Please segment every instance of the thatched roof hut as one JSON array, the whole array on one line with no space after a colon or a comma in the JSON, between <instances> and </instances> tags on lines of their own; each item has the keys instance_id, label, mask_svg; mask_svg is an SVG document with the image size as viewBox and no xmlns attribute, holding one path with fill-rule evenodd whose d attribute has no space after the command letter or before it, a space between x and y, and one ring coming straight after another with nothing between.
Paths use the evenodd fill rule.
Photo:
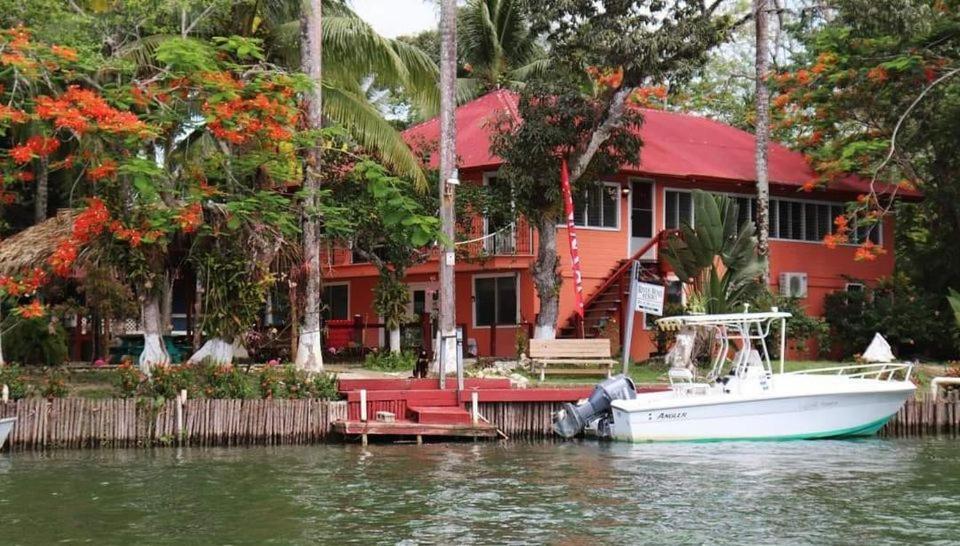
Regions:
<instances>
[{"instance_id":1,"label":"thatched roof hut","mask_svg":"<svg viewBox=\"0 0 960 546\"><path fill-rule=\"evenodd\" d=\"M44 266L57 247L61 240L71 235L76 211L69 209L63 209L54 217L28 228L0 241L0 274L9 275L15 274L25 270Z\"/></svg>"}]
</instances>

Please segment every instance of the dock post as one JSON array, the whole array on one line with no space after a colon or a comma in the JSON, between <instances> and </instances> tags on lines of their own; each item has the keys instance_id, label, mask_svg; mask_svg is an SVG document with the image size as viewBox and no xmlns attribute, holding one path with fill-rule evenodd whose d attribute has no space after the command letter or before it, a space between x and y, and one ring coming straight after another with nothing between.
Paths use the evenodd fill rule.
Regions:
<instances>
[{"instance_id":1,"label":"dock post","mask_svg":"<svg viewBox=\"0 0 960 546\"><path fill-rule=\"evenodd\" d=\"M187 398L187 390L183 389L177 394L175 407L176 411L177 437L177 444L182 446L184 438L184 408Z\"/></svg>"},{"instance_id":2,"label":"dock post","mask_svg":"<svg viewBox=\"0 0 960 546\"><path fill-rule=\"evenodd\" d=\"M478 393L475 388L471 393L471 416L473 425L476 426L479 420L478 403Z\"/></svg>"},{"instance_id":3,"label":"dock post","mask_svg":"<svg viewBox=\"0 0 960 546\"><path fill-rule=\"evenodd\" d=\"M363 423L367 421L367 393L366 389L360 389L360 419Z\"/></svg>"},{"instance_id":4,"label":"dock post","mask_svg":"<svg viewBox=\"0 0 960 546\"><path fill-rule=\"evenodd\" d=\"M8 403L9 401L9 389L8 385L4 384L3 384L2 388L2 392L0 392L0 400L4 403Z\"/></svg>"}]
</instances>

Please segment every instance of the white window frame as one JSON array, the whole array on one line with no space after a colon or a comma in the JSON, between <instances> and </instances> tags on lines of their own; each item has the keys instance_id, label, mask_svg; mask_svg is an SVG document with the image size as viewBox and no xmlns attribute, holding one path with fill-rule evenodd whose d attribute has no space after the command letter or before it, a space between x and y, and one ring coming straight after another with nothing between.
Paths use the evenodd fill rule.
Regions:
<instances>
[{"instance_id":1,"label":"white window frame","mask_svg":"<svg viewBox=\"0 0 960 546\"><path fill-rule=\"evenodd\" d=\"M322 299L324 289L328 287L346 286L347 300L347 319L329 319L332 320L346 320L351 318L351 296L350 281L332 281L330 282L324 282L321 288L321 293L320 295Z\"/></svg>"},{"instance_id":2,"label":"white window frame","mask_svg":"<svg viewBox=\"0 0 960 546\"><path fill-rule=\"evenodd\" d=\"M480 273L472 275L471 280L471 315L472 329L479 330L491 329L493 327L489 325L478 326L477 321L476 296L476 280L488 278L513 278L515 282L516 308L515 324L496 325L497 328L515 328L520 325L521 310L520 309L520 291L519 274L514 273Z\"/></svg>"},{"instance_id":3,"label":"white window frame","mask_svg":"<svg viewBox=\"0 0 960 546\"><path fill-rule=\"evenodd\" d=\"M770 196L770 201L782 201L795 202L803 204L822 205L826 205L831 206L836 205L845 206L847 202L841 201L822 201L807 199L800 199L788 197ZM693 190L684 188L664 187L662 190L662 199L664 211L660 225L662 229L666 229L666 194L668 191L680 193L687 193L692 194ZM823 241L815 241L796 239L792 239L777 237L770 237L770 240L794 243L798 243L822 245ZM752 199L754 199L756 195L728 192L723 192L709 191L710 194ZM878 241L877 246L883 246L885 241L883 225L881 221L876 227L878 231ZM841 246L859 246L861 243L841 243ZM805 213L802 222L801 230L805 231L806 217ZM695 223L695 211L691 209L691 220ZM768 219L771 217L768 210Z\"/></svg>"},{"instance_id":4,"label":"white window frame","mask_svg":"<svg viewBox=\"0 0 960 546\"><path fill-rule=\"evenodd\" d=\"M843 289L847 292L850 292L851 287L858 287L856 291L861 291L861 292L866 290L866 284L861 282L846 282Z\"/></svg>"},{"instance_id":5,"label":"white window frame","mask_svg":"<svg viewBox=\"0 0 960 546\"><path fill-rule=\"evenodd\" d=\"M620 231L621 227L621 211L623 204L622 185L618 182L606 181L602 181L597 184L604 186L615 188L615 193L617 196L616 219L616 226L612 227L592 226L575 224L576 230L590 230L614 232ZM586 208L583 209L585 222L588 216ZM565 221L560 227L566 227ZM583 207L587 207L586 202Z\"/></svg>"}]
</instances>

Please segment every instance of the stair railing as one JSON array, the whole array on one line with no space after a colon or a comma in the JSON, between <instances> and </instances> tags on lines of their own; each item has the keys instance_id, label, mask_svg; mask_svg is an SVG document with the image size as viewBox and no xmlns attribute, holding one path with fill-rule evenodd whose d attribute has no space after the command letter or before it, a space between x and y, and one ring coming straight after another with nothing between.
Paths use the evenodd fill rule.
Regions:
<instances>
[{"instance_id":1,"label":"stair railing","mask_svg":"<svg viewBox=\"0 0 960 546\"><path fill-rule=\"evenodd\" d=\"M584 303L584 310L586 310L615 283L619 283L624 275L630 271L632 262L640 259L655 246L666 240L667 236L678 230L664 230L660 231L645 244L633 255L614 270L604 281L599 288L592 292ZM566 323L575 326L581 338L585 337L583 320L574 312L568 319ZM621 301L621 309L624 307Z\"/></svg>"}]
</instances>

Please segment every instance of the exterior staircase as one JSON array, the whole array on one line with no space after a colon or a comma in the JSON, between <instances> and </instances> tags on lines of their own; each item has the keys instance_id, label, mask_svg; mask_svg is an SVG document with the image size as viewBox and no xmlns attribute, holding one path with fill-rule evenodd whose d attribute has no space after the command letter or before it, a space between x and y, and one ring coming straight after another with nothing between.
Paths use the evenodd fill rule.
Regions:
<instances>
[{"instance_id":1,"label":"exterior staircase","mask_svg":"<svg viewBox=\"0 0 960 546\"><path fill-rule=\"evenodd\" d=\"M603 283L584 301L584 316L582 322L576 312L572 313L558 330L558 338L593 338L600 337L606 324L614 318L623 325L626 314L629 296L631 264L639 259L666 238L669 231L665 230L660 232L630 258L621 260L613 267ZM641 279L655 280L661 278L658 262L641 262Z\"/></svg>"}]
</instances>

